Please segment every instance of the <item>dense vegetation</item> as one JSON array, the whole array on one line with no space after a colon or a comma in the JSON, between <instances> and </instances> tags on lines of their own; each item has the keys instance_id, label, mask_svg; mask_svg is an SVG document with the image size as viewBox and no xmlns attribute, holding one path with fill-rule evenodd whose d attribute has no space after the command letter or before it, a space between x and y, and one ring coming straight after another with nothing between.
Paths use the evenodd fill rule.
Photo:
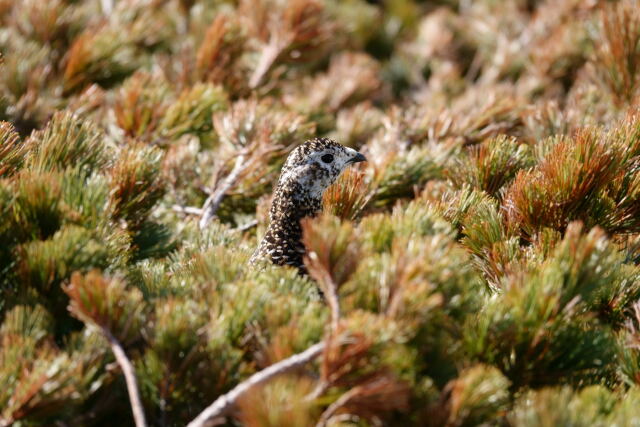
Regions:
<instances>
[{"instance_id":1,"label":"dense vegetation","mask_svg":"<svg viewBox=\"0 0 640 427\"><path fill-rule=\"evenodd\" d=\"M640 3L635 0L385 0L0 0L0 425L133 425L121 349L131 365L148 425L184 426L217 398L262 369L322 342L321 355L247 390L223 414L228 425L270 426L395 425L631 426L640 423L640 117ZM328 136L364 152L370 161L348 172L325 195L325 215L304 224L310 278L284 268L250 269L246 263L267 225L269 197L285 157L294 146L313 136ZM214 215L200 228L203 205Z\"/></svg>"}]
</instances>

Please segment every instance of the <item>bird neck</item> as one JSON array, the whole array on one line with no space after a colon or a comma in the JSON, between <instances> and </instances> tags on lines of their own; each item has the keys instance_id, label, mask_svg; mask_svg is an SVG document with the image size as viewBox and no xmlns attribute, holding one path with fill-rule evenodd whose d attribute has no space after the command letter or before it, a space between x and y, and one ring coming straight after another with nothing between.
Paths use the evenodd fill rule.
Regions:
<instances>
[{"instance_id":1,"label":"bird neck","mask_svg":"<svg viewBox=\"0 0 640 427\"><path fill-rule=\"evenodd\" d=\"M318 195L314 193L307 191L300 185L296 183L293 185L279 186L276 190L270 212L270 219L272 223L283 220L290 221L295 220L299 222L303 218L317 215L322 209L322 194Z\"/></svg>"},{"instance_id":2,"label":"bird neck","mask_svg":"<svg viewBox=\"0 0 640 427\"><path fill-rule=\"evenodd\" d=\"M322 200L316 197L312 197L296 186L278 186L275 193L270 212L270 223L263 239L253 257L267 256L276 265L293 265L304 271L303 255L305 250L302 240L302 229L301 222L303 218L317 215L321 211Z\"/></svg>"}]
</instances>

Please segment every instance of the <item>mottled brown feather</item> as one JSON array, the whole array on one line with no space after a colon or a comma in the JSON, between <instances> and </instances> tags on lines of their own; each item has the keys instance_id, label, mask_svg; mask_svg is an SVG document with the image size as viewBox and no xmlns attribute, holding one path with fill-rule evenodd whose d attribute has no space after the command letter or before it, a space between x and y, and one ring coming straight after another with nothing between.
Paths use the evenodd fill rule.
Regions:
<instances>
[{"instance_id":1,"label":"mottled brown feather","mask_svg":"<svg viewBox=\"0 0 640 427\"><path fill-rule=\"evenodd\" d=\"M251 263L264 259L278 265L292 265L304 271L303 257L305 250L302 240L302 230L300 222L303 218L316 216L322 210L322 193L332 184L359 153L352 149L343 146L333 140L325 138L314 138L295 148L289 155L282 169L274 195L270 211L270 224L261 242L251 258ZM327 164L322 159L322 155L332 154L335 160Z\"/></svg>"}]
</instances>

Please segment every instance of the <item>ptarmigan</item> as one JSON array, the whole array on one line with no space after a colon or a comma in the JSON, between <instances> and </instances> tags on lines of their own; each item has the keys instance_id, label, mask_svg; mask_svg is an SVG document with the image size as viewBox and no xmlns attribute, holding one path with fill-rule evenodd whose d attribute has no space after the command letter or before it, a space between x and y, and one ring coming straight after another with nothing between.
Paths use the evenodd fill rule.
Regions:
<instances>
[{"instance_id":1,"label":"ptarmigan","mask_svg":"<svg viewBox=\"0 0 640 427\"><path fill-rule=\"evenodd\" d=\"M355 150L341 145L333 140L325 138L317 138L307 141L294 149L287 158L278 181L270 211L270 223L263 239L251 258L251 264L261 259L268 260L277 265L292 265L304 271L303 258L305 251L302 239L301 219L317 215L321 211L323 193L340 175L350 164L366 161L365 157Z\"/></svg>"}]
</instances>

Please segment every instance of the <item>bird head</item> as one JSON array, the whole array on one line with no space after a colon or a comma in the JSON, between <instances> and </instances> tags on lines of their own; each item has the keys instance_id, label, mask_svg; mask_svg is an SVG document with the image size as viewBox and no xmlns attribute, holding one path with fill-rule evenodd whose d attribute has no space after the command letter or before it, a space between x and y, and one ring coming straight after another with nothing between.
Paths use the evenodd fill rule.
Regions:
<instances>
[{"instance_id":1,"label":"bird head","mask_svg":"<svg viewBox=\"0 0 640 427\"><path fill-rule=\"evenodd\" d=\"M283 168L278 185L294 187L306 197L321 199L323 193L340 175L350 164L366 161L365 156L353 149L342 145L333 140L326 138L314 138L295 148L288 157Z\"/></svg>"}]
</instances>

